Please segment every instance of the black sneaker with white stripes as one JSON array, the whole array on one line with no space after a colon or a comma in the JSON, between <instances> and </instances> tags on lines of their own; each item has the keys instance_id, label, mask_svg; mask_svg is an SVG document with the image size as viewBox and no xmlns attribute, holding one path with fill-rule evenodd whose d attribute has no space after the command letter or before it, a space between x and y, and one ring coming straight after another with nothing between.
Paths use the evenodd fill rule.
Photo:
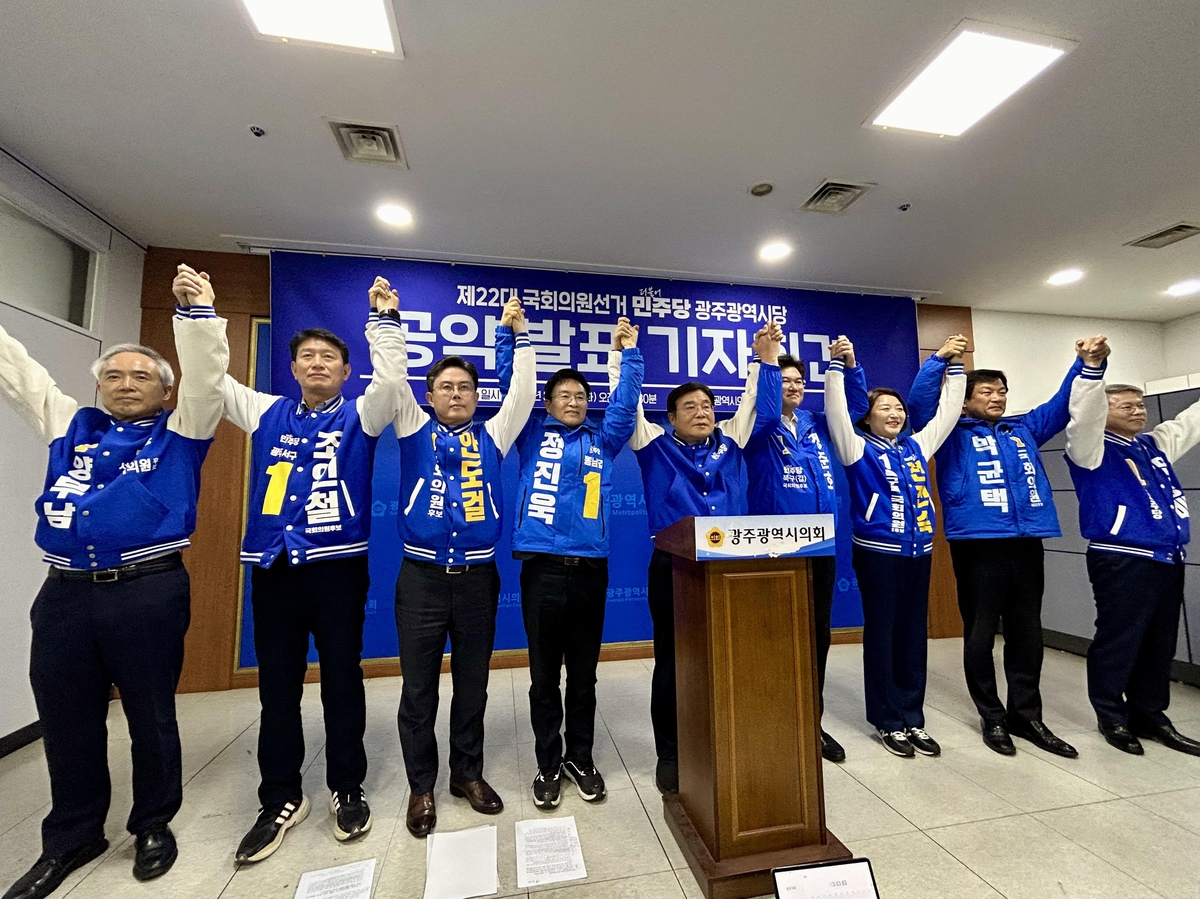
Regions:
<instances>
[{"instance_id":1,"label":"black sneaker with white stripes","mask_svg":"<svg viewBox=\"0 0 1200 899\"><path fill-rule=\"evenodd\" d=\"M940 755L941 747L928 733L921 728L915 727L909 727L905 732L909 742L915 751L927 756L933 757Z\"/></svg>"},{"instance_id":2,"label":"black sneaker with white stripes","mask_svg":"<svg viewBox=\"0 0 1200 899\"><path fill-rule=\"evenodd\" d=\"M275 852L281 845L287 830L302 822L309 814L310 804L308 798L302 795L300 799L288 801L282 805L262 809L255 824L241 841L235 857L238 863L249 863L261 861Z\"/></svg>"},{"instance_id":3,"label":"black sneaker with white stripes","mask_svg":"<svg viewBox=\"0 0 1200 899\"><path fill-rule=\"evenodd\" d=\"M602 777L592 764L581 766L575 762L567 760L562 767L566 775L575 785L581 797L588 802L597 802L603 800L606 795L606 787Z\"/></svg>"},{"instance_id":4,"label":"black sneaker with white stripes","mask_svg":"<svg viewBox=\"0 0 1200 899\"><path fill-rule=\"evenodd\" d=\"M879 728L877 733L885 749L898 756L909 758L914 757L914 749L904 730L897 730L889 731Z\"/></svg>"},{"instance_id":5,"label":"black sneaker with white stripes","mask_svg":"<svg viewBox=\"0 0 1200 899\"><path fill-rule=\"evenodd\" d=\"M561 801L561 790L562 768L560 766L548 771L539 771L532 784L532 791L534 803L537 808L545 810L551 810L557 807Z\"/></svg>"},{"instance_id":6,"label":"black sneaker with white stripes","mask_svg":"<svg viewBox=\"0 0 1200 899\"><path fill-rule=\"evenodd\" d=\"M348 792L331 791L330 813L335 816L334 829L335 838L339 841L353 840L364 835L370 830L372 822L370 808L360 786Z\"/></svg>"}]
</instances>

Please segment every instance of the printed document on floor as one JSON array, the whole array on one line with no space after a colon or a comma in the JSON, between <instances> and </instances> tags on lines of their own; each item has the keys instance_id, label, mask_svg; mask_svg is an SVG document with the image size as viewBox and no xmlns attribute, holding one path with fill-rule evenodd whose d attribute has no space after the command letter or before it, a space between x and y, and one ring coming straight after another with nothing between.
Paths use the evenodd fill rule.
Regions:
<instances>
[{"instance_id":1,"label":"printed document on floor","mask_svg":"<svg viewBox=\"0 0 1200 899\"><path fill-rule=\"evenodd\" d=\"M516 840L518 883L518 889L564 881L586 878L587 874L574 817L516 822Z\"/></svg>"},{"instance_id":2,"label":"printed document on floor","mask_svg":"<svg viewBox=\"0 0 1200 899\"><path fill-rule=\"evenodd\" d=\"M376 859L373 858L332 868L307 872L302 875L299 881L294 899L370 899Z\"/></svg>"},{"instance_id":3,"label":"printed document on floor","mask_svg":"<svg viewBox=\"0 0 1200 899\"><path fill-rule=\"evenodd\" d=\"M456 832L433 832L426 839L426 851L427 869L424 899L465 899L496 894L498 890L497 859L497 829L495 825L487 825Z\"/></svg>"}]
</instances>

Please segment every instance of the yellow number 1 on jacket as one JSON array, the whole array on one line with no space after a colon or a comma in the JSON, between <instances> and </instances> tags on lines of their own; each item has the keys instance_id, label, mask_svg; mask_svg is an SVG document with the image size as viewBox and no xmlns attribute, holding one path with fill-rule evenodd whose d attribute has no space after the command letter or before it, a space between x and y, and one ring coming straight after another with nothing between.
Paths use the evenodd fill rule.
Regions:
<instances>
[{"instance_id":1,"label":"yellow number 1 on jacket","mask_svg":"<svg viewBox=\"0 0 1200 899\"><path fill-rule=\"evenodd\" d=\"M599 472L593 471L586 474L583 479L586 486L586 490L582 514L584 519L597 519L599 514L600 494L601 476Z\"/></svg>"},{"instance_id":2,"label":"yellow number 1 on jacket","mask_svg":"<svg viewBox=\"0 0 1200 899\"><path fill-rule=\"evenodd\" d=\"M280 515L290 473L294 464L290 462L279 461L267 468L266 472L271 478L266 490L262 508L262 515Z\"/></svg>"}]
</instances>

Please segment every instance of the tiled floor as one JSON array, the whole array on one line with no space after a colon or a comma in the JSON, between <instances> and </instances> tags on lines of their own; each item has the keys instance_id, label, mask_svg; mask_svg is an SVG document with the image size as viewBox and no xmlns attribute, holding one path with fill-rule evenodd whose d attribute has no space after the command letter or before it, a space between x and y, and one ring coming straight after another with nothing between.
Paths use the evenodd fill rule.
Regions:
<instances>
[{"instance_id":1,"label":"tiled floor","mask_svg":"<svg viewBox=\"0 0 1200 899\"><path fill-rule=\"evenodd\" d=\"M945 747L941 758L904 760L885 754L861 716L861 647L834 646L829 665L825 726L847 746L847 762L824 767L829 828L857 854L871 858L883 897L1029 897L1172 897L1196 899L1200 891L1200 761L1149 743L1142 759L1124 755L1102 743L1085 696L1083 659L1049 650L1043 676L1046 723L1081 749L1077 761L1052 757L1021 742L1018 756L1005 759L984 748L960 671L961 640L932 642L926 727ZM367 786L375 827L362 842L337 844L326 811L321 713L317 686L305 692L309 758L305 781L314 811L269 861L237 869L232 852L255 816L257 700L254 690L182 696L179 703L186 783L184 805L173 826L181 845L179 862L166 877L145 885L132 880L133 845L122 826L130 804L129 745L119 705L112 706L110 717L114 803L107 830L113 846L105 857L73 875L57 894L74 899L140 897L291 899L301 872L370 857L378 858L374 895L380 899L421 899L424 882L424 844L408 836L400 816L408 793L395 727L399 679L368 680ZM629 661L601 665L595 759L611 790L607 802L588 807L569 786L557 815L575 815L589 873L588 880L537 891L553 899L700 899L700 892L664 823L661 800L652 783L654 756L648 714L651 662ZM485 823L499 824L499 896L517 894L513 823L540 816L527 792L535 770L526 699L527 669L493 671L488 709L486 775L507 801L503 815L482 819L438 784L439 829L449 831ZM0 759L0 889L31 865L39 850L39 824L50 795L40 743ZM1183 732L1200 737L1200 690L1174 684L1171 717ZM438 729L444 755L449 702L443 701Z\"/></svg>"}]
</instances>

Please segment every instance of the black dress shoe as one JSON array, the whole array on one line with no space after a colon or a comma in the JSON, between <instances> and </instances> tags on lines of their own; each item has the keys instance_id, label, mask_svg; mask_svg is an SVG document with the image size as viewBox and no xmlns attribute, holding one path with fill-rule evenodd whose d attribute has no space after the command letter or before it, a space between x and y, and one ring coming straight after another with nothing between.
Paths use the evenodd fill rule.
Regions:
<instances>
[{"instance_id":1,"label":"black dress shoe","mask_svg":"<svg viewBox=\"0 0 1200 899\"><path fill-rule=\"evenodd\" d=\"M1200 756L1200 742L1180 734L1171 723L1159 726L1146 728L1138 727L1134 728L1134 733L1142 738L1154 740L1171 749L1195 756Z\"/></svg>"},{"instance_id":2,"label":"black dress shoe","mask_svg":"<svg viewBox=\"0 0 1200 899\"><path fill-rule=\"evenodd\" d=\"M164 824L137 835L135 842L136 856L132 874L138 881L148 881L163 875L172 867L178 855L177 843L168 825Z\"/></svg>"},{"instance_id":3,"label":"black dress shoe","mask_svg":"<svg viewBox=\"0 0 1200 899\"><path fill-rule=\"evenodd\" d=\"M1016 749L1003 722L989 722L981 719L981 730L984 743L993 750L1005 756L1012 756L1016 754Z\"/></svg>"},{"instance_id":4,"label":"black dress shoe","mask_svg":"<svg viewBox=\"0 0 1200 899\"><path fill-rule=\"evenodd\" d=\"M1101 723L1098 728L1108 743L1114 747L1124 752L1135 755L1144 755L1144 749L1136 736L1124 725L1108 725Z\"/></svg>"},{"instance_id":5,"label":"black dress shoe","mask_svg":"<svg viewBox=\"0 0 1200 899\"><path fill-rule=\"evenodd\" d=\"M656 766L655 781L657 789L663 794L677 794L679 790L678 773L678 764L676 759L659 759Z\"/></svg>"},{"instance_id":6,"label":"black dress shoe","mask_svg":"<svg viewBox=\"0 0 1200 899\"><path fill-rule=\"evenodd\" d=\"M452 796L459 798L466 798L475 811L487 815L499 814L503 809L503 802L493 788L483 778L474 781L464 782L450 782L450 792Z\"/></svg>"},{"instance_id":7,"label":"black dress shoe","mask_svg":"<svg viewBox=\"0 0 1200 899\"><path fill-rule=\"evenodd\" d=\"M426 793L410 795L406 819L406 827L415 838L426 838L436 825L436 811L434 793L431 791Z\"/></svg>"},{"instance_id":8,"label":"black dress shoe","mask_svg":"<svg viewBox=\"0 0 1200 899\"><path fill-rule=\"evenodd\" d=\"M105 838L100 839L68 853L53 857L42 856L28 872L16 881L3 895L3 899L41 899L50 895L70 873L101 855L108 847L108 842Z\"/></svg>"},{"instance_id":9,"label":"black dress shoe","mask_svg":"<svg viewBox=\"0 0 1200 899\"><path fill-rule=\"evenodd\" d=\"M1010 734L1029 741L1045 751L1067 758L1076 758L1079 754L1074 747L1055 735L1040 721L1029 721L1013 719L1008 719L1007 728Z\"/></svg>"},{"instance_id":10,"label":"black dress shoe","mask_svg":"<svg viewBox=\"0 0 1200 899\"><path fill-rule=\"evenodd\" d=\"M822 730L821 735L822 746L821 750L823 758L832 762L837 763L843 762L846 757L844 748L831 736Z\"/></svg>"}]
</instances>

